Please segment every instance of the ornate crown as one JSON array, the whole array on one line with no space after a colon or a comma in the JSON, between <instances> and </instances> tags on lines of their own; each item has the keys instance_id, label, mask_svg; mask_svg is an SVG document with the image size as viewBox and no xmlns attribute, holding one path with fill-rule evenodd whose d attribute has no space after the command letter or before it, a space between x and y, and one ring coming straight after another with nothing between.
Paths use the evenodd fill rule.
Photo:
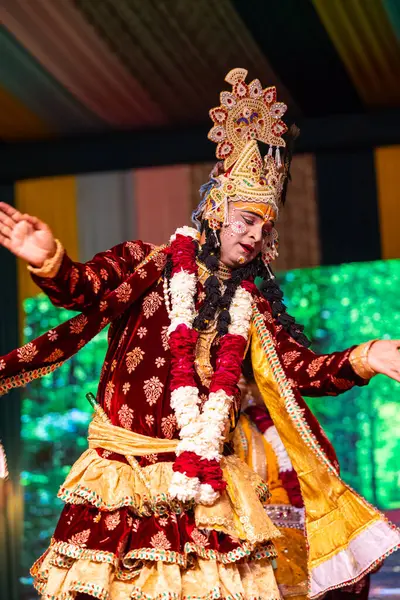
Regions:
<instances>
[{"instance_id":1,"label":"ornate crown","mask_svg":"<svg viewBox=\"0 0 400 600\"><path fill-rule=\"evenodd\" d=\"M245 69L235 68L228 73L225 80L232 85L232 92L224 91L220 94L220 106L211 109L209 113L214 125L207 136L217 144L216 157L224 161L224 174L214 178L217 184L210 192L208 205L205 216L211 217L211 212L219 223L225 211L223 201L262 203L268 207L266 217L270 211L270 218L277 219L278 205L287 173L287 167L281 163L280 148L287 146L281 136L288 130L281 118L288 108L285 104L276 100L276 87L263 88L258 78L248 84L244 81L248 73ZM258 147L257 140L269 145L268 153L263 161Z\"/></svg>"}]
</instances>

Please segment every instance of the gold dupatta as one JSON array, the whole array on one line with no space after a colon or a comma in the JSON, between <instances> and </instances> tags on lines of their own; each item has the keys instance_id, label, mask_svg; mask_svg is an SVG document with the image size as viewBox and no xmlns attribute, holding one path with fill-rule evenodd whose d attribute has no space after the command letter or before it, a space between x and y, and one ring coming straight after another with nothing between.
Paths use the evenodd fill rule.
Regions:
<instances>
[{"instance_id":1,"label":"gold dupatta","mask_svg":"<svg viewBox=\"0 0 400 600\"><path fill-rule=\"evenodd\" d=\"M264 322L262 315L254 308L252 328L251 356L256 382L298 476L306 511L306 532L308 544L309 598L315 598L332 589L356 582L369 572L400 545L400 532L376 509L343 482L319 445L306 420L280 362L272 337Z\"/></svg>"}]
</instances>

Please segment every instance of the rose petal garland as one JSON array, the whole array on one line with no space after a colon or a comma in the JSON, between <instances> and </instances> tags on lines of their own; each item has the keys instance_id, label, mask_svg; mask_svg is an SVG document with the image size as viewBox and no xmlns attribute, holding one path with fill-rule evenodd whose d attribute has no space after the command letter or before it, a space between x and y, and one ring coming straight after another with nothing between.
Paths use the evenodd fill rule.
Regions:
<instances>
[{"instance_id":1,"label":"rose petal garland","mask_svg":"<svg viewBox=\"0 0 400 600\"><path fill-rule=\"evenodd\" d=\"M195 315L195 297L197 284L196 246L198 231L185 226L177 230L171 238L172 275L168 291L168 282L164 281L164 295L171 323L168 329L170 350L172 355L171 406L175 413L180 434L169 492L171 496L183 501L193 500L202 504L211 505L218 499L220 492L226 487L220 463L230 409L241 372L241 366L249 332L252 309L251 283L244 282L237 289L232 300L230 311L231 322L227 334L221 338L217 356L217 367L211 381L209 397L200 413L199 406L200 402L199 391L195 383L194 360L198 333L192 328ZM171 305L168 301L171 294Z\"/></svg>"}]
</instances>

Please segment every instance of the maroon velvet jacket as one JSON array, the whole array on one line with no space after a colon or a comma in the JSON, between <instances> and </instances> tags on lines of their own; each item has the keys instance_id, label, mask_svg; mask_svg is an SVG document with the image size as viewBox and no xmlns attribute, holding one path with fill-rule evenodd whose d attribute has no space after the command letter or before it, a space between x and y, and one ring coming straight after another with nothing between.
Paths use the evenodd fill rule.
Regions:
<instances>
[{"instance_id":1,"label":"maroon velvet jacket","mask_svg":"<svg viewBox=\"0 0 400 600\"><path fill-rule=\"evenodd\" d=\"M114 425L118 425L145 435L163 438L178 438L175 416L170 408L170 354L168 346L167 333L169 322L163 295L163 281L161 276L146 288L147 271L144 267L138 274L144 284L143 292L118 319L111 324L109 335L109 345L102 371L97 398ZM123 243L106 252L96 255L90 262L83 264L74 262L65 254L59 271L54 278L41 278L33 276L35 281L55 305L81 311L97 304L102 311L102 298L122 283L151 251L153 246L139 241ZM354 385L366 384L353 370L348 359L351 349L324 355L318 355L300 345L288 335L284 329L274 321L268 302L257 292L256 302L274 339L281 362L295 392L310 396L336 395L349 389ZM168 458L163 455L151 455L142 460L142 465ZM208 392L197 380L201 394Z\"/></svg>"},{"instance_id":2,"label":"maroon velvet jacket","mask_svg":"<svg viewBox=\"0 0 400 600\"><path fill-rule=\"evenodd\" d=\"M79 349L107 322L107 314L115 314L115 306L121 315L110 324L109 345L102 371L97 399L109 416L113 424L150 436L165 438L178 438L175 416L171 410L169 388L171 359L167 339L169 320L164 302L162 273L165 263L165 253L161 252L144 265L136 269L153 247L142 242L127 242L96 256L87 264L73 263L65 253L59 272L52 278L39 278L34 275L34 280L56 305L84 312L54 331L43 335L33 344L5 357L8 373L18 373L22 361L29 369L35 356L41 366L58 357L57 336L66 338L64 359ZM126 506L104 516L93 504L65 504L53 540L70 545L83 538L88 551L110 552L119 557L123 551L127 557L144 548L162 547L183 557L186 542L193 542L199 535L192 510L179 513L163 517L155 514L135 520ZM315 395L335 395L365 382L354 373L349 361L350 350L320 356L298 344L274 321L268 302L255 290L257 304L271 333L279 355L298 402L302 406L309 425L332 462L336 462L333 450L300 394ZM217 531L208 531L206 549L225 554L237 549L241 542ZM158 461L173 460L174 455L149 455L140 459L142 466ZM126 461L123 456L98 449L100 455L112 460ZM211 364L215 365L215 345L212 350ZM208 392L197 380L201 394ZM199 304L202 296L199 283Z\"/></svg>"}]
</instances>

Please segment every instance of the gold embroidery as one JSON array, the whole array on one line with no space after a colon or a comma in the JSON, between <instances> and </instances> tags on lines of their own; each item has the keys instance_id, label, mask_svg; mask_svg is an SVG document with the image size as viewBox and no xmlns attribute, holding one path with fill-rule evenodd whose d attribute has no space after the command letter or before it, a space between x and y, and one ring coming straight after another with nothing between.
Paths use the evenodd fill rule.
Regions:
<instances>
[{"instance_id":1,"label":"gold embroidery","mask_svg":"<svg viewBox=\"0 0 400 600\"><path fill-rule=\"evenodd\" d=\"M146 399L150 406L156 403L158 399L161 395L164 386L159 379L159 378L154 376L148 380L145 380L143 388L145 393Z\"/></svg>"},{"instance_id":2,"label":"gold embroidery","mask_svg":"<svg viewBox=\"0 0 400 600\"><path fill-rule=\"evenodd\" d=\"M126 363L127 369L129 374L132 373L143 359L145 354L143 350L141 348L137 347L130 352L126 354Z\"/></svg>"},{"instance_id":3,"label":"gold embroidery","mask_svg":"<svg viewBox=\"0 0 400 600\"><path fill-rule=\"evenodd\" d=\"M112 395L113 395L115 388L115 384L110 381L109 381L106 386L105 393L105 404L108 410L110 410L111 404Z\"/></svg>"},{"instance_id":4,"label":"gold embroidery","mask_svg":"<svg viewBox=\"0 0 400 600\"><path fill-rule=\"evenodd\" d=\"M80 334L86 326L88 322L87 318L84 314L80 314L72 319L70 322L70 329L71 333L76 334Z\"/></svg>"},{"instance_id":5,"label":"gold embroidery","mask_svg":"<svg viewBox=\"0 0 400 600\"><path fill-rule=\"evenodd\" d=\"M38 350L33 342L29 342L17 350L17 354L19 358L19 362L26 362L28 363L32 361L34 357L38 354Z\"/></svg>"},{"instance_id":6,"label":"gold embroidery","mask_svg":"<svg viewBox=\"0 0 400 600\"><path fill-rule=\"evenodd\" d=\"M131 429L132 423L133 423L133 419L134 411L125 404L123 405L122 405L118 412L118 418L121 425L126 429Z\"/></svg>"},{"instance_id":7,"label":"gold embroidery","mask_svg":"<svg viewBox=\"0 0 400 600\"><path fill-rule=\"evenodd\" d=\"M153 548L160 548L165 550L169 550L171 546L171 544L163 531L160 531L151 538L150 543Z\"/></svg>"},{"instance_id":8,"label":"gold embroidery","mask_svg":"<svg viewBox=\"0 0 400 600\"><path fill-rule=\"evenodd\" d=\"M119 301L124 303L128 302L132 292L132 288L127 282L123 282L116 290L116 295Z\"/></svg>"},{"instance_id":9,"label":"gold embroidery","mask_svg":"<svg viewBox=\"0 0 400 600\"><path fill-rule=\"evenodd\" d=\"M176 418L174 414L172 414L167 417L162 418L161 423L161 427L163 434L166 438L171 439L173 438L173 435L177 427L177 423Z\"/></svg>"},{"instance_id":10,"label":"gold embroidery","mask_svg":"<svg viewBox=\"0 0 400 600\"><path fill-rule=\"evenodd\" d=\"M152 292L144 299L142 307L144 315L147 319L151 317L162 304L162 299L160 295L156 292Z\"/></svg>"},{"instance_id":11,"label":"gold embroidery","mask_svg":"<svg viewBox=\"0 0 400 600\"><path fill-rule=\"evenodd\" d=\"M114 512L116 513L111 513L106 516L105 519L105 524L107 529L110 530L114 530L120 523L120 516L119 512Z\"/></svg>"}]
</instances>

